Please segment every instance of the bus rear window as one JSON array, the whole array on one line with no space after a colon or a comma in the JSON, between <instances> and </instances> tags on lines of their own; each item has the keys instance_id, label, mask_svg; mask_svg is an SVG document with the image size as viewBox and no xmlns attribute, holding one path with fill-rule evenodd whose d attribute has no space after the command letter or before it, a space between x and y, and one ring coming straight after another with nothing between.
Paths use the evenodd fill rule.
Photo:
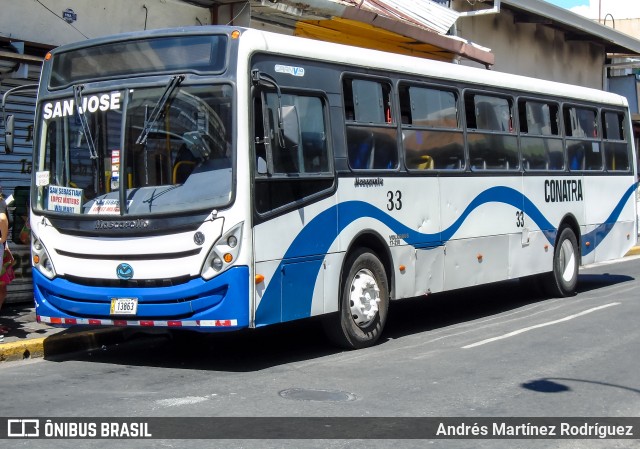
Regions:
<instances>
[{"instance_id":1,"label":"bus rear window","mask_svg":"<svg viewBox=\"0 0 640 449\"><path fill-rule=\"evenodd\" d=\"M126 75L178 71L221 72L225 68L227 37L223 35L179 36L125 41L73 50L55 55L53 59L53 67L49 88L61 88L82 81L115 77Z\"/></svg>"}]
</instances>

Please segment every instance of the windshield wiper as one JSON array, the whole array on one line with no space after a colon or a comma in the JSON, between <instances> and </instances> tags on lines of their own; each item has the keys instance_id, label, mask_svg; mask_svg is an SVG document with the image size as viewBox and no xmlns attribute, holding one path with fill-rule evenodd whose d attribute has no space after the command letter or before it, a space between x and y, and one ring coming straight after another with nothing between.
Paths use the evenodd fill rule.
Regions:
<instances>
[{"instance_id":1,"label":"windshield wiper","mask_svg":"<svg viewBox=\"0 0 640 449\"><path fill-rule=\"evenodd\" d=\"M86 138L89 152L90 158L94 160L98 158L98 155L85 112L82 108L82 95L81 93L84 88L84 85L74 85L73 88L75 105L79 120L84 134Z\"/></svg>"},{"instance_id":2,"label":"windshield wiper","mask_svg":"<svg viewBox=\"0 0 640 449\"><path fill-rule=\"evenodd\" d=\"M167 85L162 95L156 104L149 117L145 122L144 126L141 133L135 143L138 144L142 144L146 143L148 135L151 129L162 115L163 109L166 103L171 96L173 92L180 84L186 76L182 74L180 75L173 76Z\"/></svg>"}]
</instances>

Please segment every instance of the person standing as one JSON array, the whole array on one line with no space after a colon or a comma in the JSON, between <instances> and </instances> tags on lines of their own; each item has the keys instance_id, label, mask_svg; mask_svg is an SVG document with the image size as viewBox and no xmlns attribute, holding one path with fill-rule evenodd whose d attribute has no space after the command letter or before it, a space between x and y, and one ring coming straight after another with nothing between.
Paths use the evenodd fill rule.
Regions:
<instances>
[{"instance_id":1,"label":"person standing","mask_svg":"<svg viewBox=\"0 0 640 449\"><path fill-rule=\"evenodd\" d=\"M11 262L5 260L5 253L8 251L7 244L9 225L8 211L6 202L2 194L2 189L0 186L0 247L2 248L3 256L2 266L0 272L0 310L7 296L7 285L13 280L13 276L10 276L10 272L12 268ZM0 329L0 342L3 341L6 329Z\"/></svg>"}]
</instances>

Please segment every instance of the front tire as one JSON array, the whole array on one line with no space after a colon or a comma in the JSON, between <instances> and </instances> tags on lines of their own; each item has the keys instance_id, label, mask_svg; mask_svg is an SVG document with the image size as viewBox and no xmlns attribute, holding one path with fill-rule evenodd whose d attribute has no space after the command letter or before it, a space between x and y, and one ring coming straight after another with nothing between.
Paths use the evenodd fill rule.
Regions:
<instances>
[{"instance_id":1,"label":"front tire","mask_svg":"<svg viewBox=\"0 0 640 449\"><path fill-rule=\"evenodd\" d=\"M556 297L564 297L576 295L576 290L578 277L579 257L577 239L571 228L566 227L561 230L555 247L553 261L553 271L547 274L544 280L545 289L549 295Z\"/></svg>"},{"instance_id":2,"label":"front tire","mask_svg":"<svg viewBox=\"0 0 640 449\"><path fill-rule=\"evenodd\" d=\"M380 337L386 321L389 302L389 288L386 272L382 263L369 249L362 248L349 255L346 262L342 282L342 291L340 299L340 309L338 313L324 321L325 332L330 339L339 346L349 349L360 349L374 345Z\"/></svg>"}]
</instances>

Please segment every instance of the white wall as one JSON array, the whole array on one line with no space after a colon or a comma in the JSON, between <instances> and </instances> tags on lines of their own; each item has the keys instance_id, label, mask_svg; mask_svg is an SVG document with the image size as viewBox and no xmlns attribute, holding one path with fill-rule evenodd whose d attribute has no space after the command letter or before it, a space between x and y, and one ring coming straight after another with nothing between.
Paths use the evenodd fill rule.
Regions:
<instances>
[{"instance_id":1,"label":"white wall","mask_svg":"<svg viewBox=\"0 0 640 449\"><path fill-rule=\"evenodd\" d=\"M491 49L496 59L494 70L517 74L600 89L602 89L602 67L606 60L603 47L586 42L569 40L565 34L542 24L516 23L511 12L503 8L500 14L478 16L458 19L457 24L458 35L464 38ZM457 0L456 7L464 8L463 3L468 5L466 1ZM471 65L474 64L463 60L463 64Z\"/></svg>"}]
</instances>

